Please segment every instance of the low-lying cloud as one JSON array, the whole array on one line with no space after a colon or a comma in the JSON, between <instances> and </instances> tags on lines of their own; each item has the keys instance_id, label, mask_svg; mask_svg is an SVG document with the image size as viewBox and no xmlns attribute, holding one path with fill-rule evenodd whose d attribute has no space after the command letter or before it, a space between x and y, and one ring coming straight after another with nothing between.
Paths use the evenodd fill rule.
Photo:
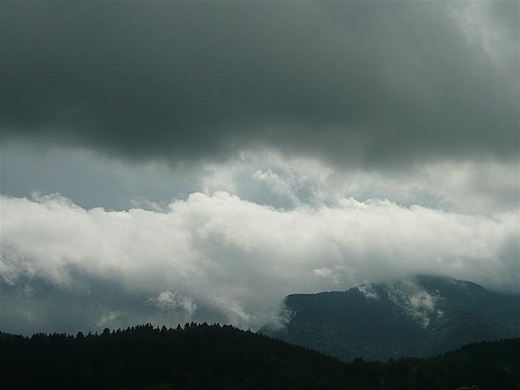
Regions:
<instances>
[{"instance_id":1,"label":"low-lying cloud","mask_svg":"<svg viewBox=\"0 0 520 390\"><path fill-rule=\"evenodd\" d=\"M287 211L243 200L226 192L212 194L193 193L187 199L174 201L163 211L136 209L115 212L99 208L85 209L60 196L36 196L32 199L2 197L2 255L0 273L4 287L4 329L23 329L36 332L42 328L74 330L104 326L123 326L147 320L174 325L179 322L194 320L229 322L242 327L258 328L270 320L286 293L342 290L365 281L374 282L400 278L417 273L433 273L474 281L487 287L511 291L518 288L519 219L517 210L491 215L467 215L418 206L404 207L387 200L358 201L352 198L344 198L334 205L302 205ZM68 315L52 316L60 311Z\"/></svg>"}]
</instances>

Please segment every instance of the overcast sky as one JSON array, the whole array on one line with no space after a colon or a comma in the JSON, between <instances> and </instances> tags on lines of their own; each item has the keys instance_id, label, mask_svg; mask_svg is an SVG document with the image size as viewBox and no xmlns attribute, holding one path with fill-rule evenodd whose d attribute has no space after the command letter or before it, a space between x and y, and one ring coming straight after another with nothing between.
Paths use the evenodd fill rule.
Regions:
<instances>
[{"instance_id":1,"label":"overcast sky","mask_svg":"<svg viewBox=\"0 0 520 390\"><path fill-rule=\"evenodd\" d=\"M359 283L389 281L420 273L434 273L472 281L494 290L520 293L519 205L520 199L519 70L519 2L218 2L68 2L3 2L0 6L1 45L0 88L2 192L0 282L2 289L0 330L15 332L99 330L148 322L170 325L191 321L224 322L255 330L275 317L286 294L346 289Z\"/></svg>"}]
</instances>

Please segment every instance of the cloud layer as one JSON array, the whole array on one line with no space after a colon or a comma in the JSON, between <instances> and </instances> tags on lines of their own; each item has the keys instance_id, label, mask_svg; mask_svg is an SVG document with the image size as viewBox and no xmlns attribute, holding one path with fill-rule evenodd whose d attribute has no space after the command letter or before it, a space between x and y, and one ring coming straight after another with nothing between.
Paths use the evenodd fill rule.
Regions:
<instances>
[{"instance_id":1,"label":"cloud layer","mask_svg":"<svg viewBox=\"0 0 520 390\"><path fill-rule=\"evenodd\" d=\"M285 294L346 288L366 280L379 281L399 278L416 273L435 273L475 281L489 287L514 291L518 286L518 212L509 212L488 217L449 213L417 206L407 208L388 201L343 199L334 207L318 207L302 206L286 211L248 202L223 191L210 196L196 192L185 200L174 201L165 212L134 209L122 212L111 212L100 208L86 210L61 197L50 196L31 199L2 198L2 216L3 254L0 271L8 304L4 310L4 329L20 328L20 320L26 330L37 331L40 326L59 327L72 331L84 320L83 327L124 326L138 319L173 324L187 320L209 320L230 322L243 327L256 328L269 321ZM67 316L53 316L60 306ZM43 303L51 308L41 313ZM70 299L75 305L63 306Z\"/></svg>"},{"instance_id":2,"label":"cloud layer","mask_svg":"<svg viewBox=\"0 0 520 390\"><path fill-rule=\"evenodd\" d=\"M314 156L340 165L384 166L407 165L423 159L484 157L505 160L518 158L518 108L519 104L518 53L518 3L348 3L203 2L61 3L8 2L2 5L3 52L1 90L2 137L30 137L42 142L88 147L123 158L177 161L222 160L248 149L268 146L289 154Z\"/></svg>"}]
</instances>

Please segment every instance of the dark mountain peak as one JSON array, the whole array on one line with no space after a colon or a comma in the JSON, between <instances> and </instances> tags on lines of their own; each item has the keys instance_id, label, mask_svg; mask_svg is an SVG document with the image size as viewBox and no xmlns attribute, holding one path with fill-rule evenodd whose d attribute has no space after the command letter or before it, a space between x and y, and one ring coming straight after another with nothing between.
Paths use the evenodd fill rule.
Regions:
<instances>
[{"instance_id":1,"label":"dark mountain peak","mask_svg":"<svg viewBox=\"0 0 520 390\"><path fill-rule=\"evenodd\" d=\"M428 289L449 290L458 289L461 291L476 291L492 293L490 291L480 285L477 284L470 281L447 277L448 276L430 275L420 274L413 277L413 280L419 285L423 287Z\"/></svg>"},{"instance_id":2,"label":"dark mountain peak","mask_svg":"<svg viewBox=\"0 0 520 390\"><path fill-rule=\"evenodd\" d=\"M404 289L409 288L420 287L425 290L434 292L437 291L447 291L457 289L461 291L471 290L476 291L488 291L487 289L475 283L446 276L431 274L417 274L406 278L390 282L374 283L367 283L355 286L349 289L370 286L376 289L400 288Z\"/></svg>"},{"instance_id":3,"label":"dark mountain peak","mask_svg":"<svg viewBox=\"0 0 520 390\"><path fill-rule=\"evenodd\" d=\"M465 343L511 337L518 337L520 333L520 318L518 311L520 296L508 295L489 291L475 283L437 275L418 275L401 280L384 283L366 283L352 287L345 291L335 291L310 294L291 294L284 299L283 318L275 327L268 325L259 331L348 360L360 356L367 359L384 359L403 355L414 356L427 356L460 346Z\"/></svg>"}]
</instances>

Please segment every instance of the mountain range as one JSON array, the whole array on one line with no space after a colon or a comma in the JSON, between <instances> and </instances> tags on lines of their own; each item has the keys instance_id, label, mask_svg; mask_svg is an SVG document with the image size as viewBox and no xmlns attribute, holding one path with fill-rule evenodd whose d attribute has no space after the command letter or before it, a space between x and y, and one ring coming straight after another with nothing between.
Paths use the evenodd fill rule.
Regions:
<instances>
[{"instance_id":1,"label":"mountain range","mask_svg":"<svg viewBox=\"0 0 520 390\"><path fill-rule=\"evenodd\" d=\"M520 295L502 293L490 291L474 283L445 277L420 275L393 283L365 284L353 287L345 291L325 292L314 294L293 294L286 297L277 320L262 327L259 332L291 343L309 348L347 361L360 357L367 360L385 360L404 356L413 357L426 357L457 348L465 344L481 341L520 337Z\"/></svg>"}]
</instances>

